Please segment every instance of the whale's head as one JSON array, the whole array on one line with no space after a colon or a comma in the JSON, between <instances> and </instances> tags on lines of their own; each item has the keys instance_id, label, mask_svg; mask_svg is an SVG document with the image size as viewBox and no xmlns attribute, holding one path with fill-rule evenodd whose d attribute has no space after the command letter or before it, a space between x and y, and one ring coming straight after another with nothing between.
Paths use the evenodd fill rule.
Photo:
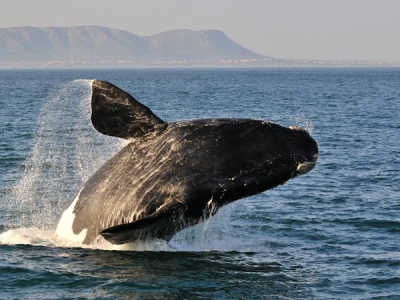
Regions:
<instances>
[{"instance_id":1,"label":"whale's head","mask_svg":"<svg viewBox=\"0 0 400 300\"><path fill-rule=\"evenodd\" d=\"M181 169L184 165L189 166L188 170L194 170L189 175L194 178L189 199L196 199L196 203L203 207L211 199L217 206L221 206L241 198L256 194L278 186L293 178L311 171L316 164L318 156L318 147L317 143L306 130L296 127L286 127L267 121L248 119L205 119L179 123L177 129L170 124L168 132L177 133L179 129L185 132L179 132L181 144L188 144L182 146L181 157L186 163L179 164Z\"/></svg>"},{"instance_id":2,"label":"whale's head","mask_svg":"<svg viewBox=\"0 0 400 300\"><path fill-rule=\"evenodd\" d=\"M273 123L265 121L251 120L237 120L233 125L231 132L227 136L233 137L230 143L231 151L230 157L231 163L228 167L235 168L240 175L241 181L249 187L249 194L260 192L281 184L290 179L306 173L312 170L316 164L318 157L318 147L317 143L306 130L295 126L286 127Z\"/></svg>"}]
</instances>

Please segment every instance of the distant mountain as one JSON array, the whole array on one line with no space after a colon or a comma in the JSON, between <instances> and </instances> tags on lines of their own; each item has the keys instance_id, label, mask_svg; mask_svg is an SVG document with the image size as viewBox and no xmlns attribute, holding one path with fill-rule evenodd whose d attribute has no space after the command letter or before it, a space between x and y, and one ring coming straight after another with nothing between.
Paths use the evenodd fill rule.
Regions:
<instances>
[{"instance_id":1,"label":"distant mountain","mask_svg":"<svg viewBox=\"0 0 400 300\"><path fill-rule=\"evenodd\" d=\"M169 60L213 60L236 59L261 59L266 57L255 53L245 48L228 38L221 30L203 30L199 31L185 30L176 30L145 37L139 36L126 31L97 26L77 26L75 27L29 27L7 28L0 29L0 60L6 61L27 60L119 60L142 61Z\"/></svg>"},{"instance_id":2,"label":"distant mountain","mask_svg":"<svg viewBox=\"0 0 400 300\"><path fill-rule=\"evenodd\" d=\"M208 59L212 60L231 59L255 59L266 58L266 57L253 52L243 47L227 37L222 31L216 30L204 30L200 31L182 30L174 30L147 37L144 38L148 43L148 50L156 57L167 57L169 56L184 59L199 59L203 60Z\"/></svg>"}]
</instances>

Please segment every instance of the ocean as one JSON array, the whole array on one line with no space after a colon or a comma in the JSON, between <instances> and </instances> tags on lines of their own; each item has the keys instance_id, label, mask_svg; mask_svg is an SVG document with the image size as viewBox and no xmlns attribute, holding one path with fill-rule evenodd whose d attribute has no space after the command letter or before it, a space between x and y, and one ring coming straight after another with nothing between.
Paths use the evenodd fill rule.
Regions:
<instances>
[{"instance_id":1,"label":"ocean","mask_svg":"<svg viewBox=\"0 0 400 300\"><path fill-rule=\"evenodd\" d=\"M0 299L400 299L400 68L364 68L200 69L181 69L27 70L0 70ZM91 82L94 78L109 81L132 95L165 121L189 120L199 118L248 118L268 120L287 126L295 125L307 129L319 144L319 158L313 170L274 189L240 200L221 208L215 216L205 222L178 233L170 242L152 241L121 247L98 245L90 247L60 239L54 234L59 218L91 174L124 145L124 141L99 134L90 125Z\"/></svg>"}]
</instances>

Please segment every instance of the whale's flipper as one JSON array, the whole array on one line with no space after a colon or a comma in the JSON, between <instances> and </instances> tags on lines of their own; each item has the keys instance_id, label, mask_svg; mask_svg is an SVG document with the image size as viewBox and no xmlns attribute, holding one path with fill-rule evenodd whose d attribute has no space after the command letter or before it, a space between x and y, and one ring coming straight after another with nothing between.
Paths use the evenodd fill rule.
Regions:
<instances>
[{"instance_id":1,"label":"whale's flipper","mask_svg":"<svg viewBox=\"0 0 400 300\"><path fill-rule=\"evenodd\" d=\"M113 244L122 244L130 242L134 240L142 240L158 238L159 239L163 239L169 241L176 232L182 229L183 223L182 216L186 208L180 201L166 206L149 216L130 223L115 226L102 230L100 233L105 239Z\"/></svg>"},{"instance_id":2,"label":"whale's flipper","mask_svg":"<svg viewBox=\"0 0 400 300\"><path fill-rule=\"evenodd\" d=\"M92 110L91 120L93 125L96 130L103 134L127 139L148 137L156 135L164 130L167 126L166 122L157 117L150 109L137 101L132 96L113 85L107 82L98 80L94 80L92 84L92 98L91 102Z\"/></svg>"}]
</instances>

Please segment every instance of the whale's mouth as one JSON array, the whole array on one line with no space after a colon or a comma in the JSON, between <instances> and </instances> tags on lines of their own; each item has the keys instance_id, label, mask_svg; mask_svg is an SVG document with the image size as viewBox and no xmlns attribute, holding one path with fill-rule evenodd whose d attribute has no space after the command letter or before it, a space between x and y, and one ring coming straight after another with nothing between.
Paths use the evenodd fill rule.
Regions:
<instances>
[{"instance_id":1,"label":"whale's mouth","mask_svg":"<svg viewBox=\"0 0 400 300\"><path fill-rule=\"evenodd\" d=\"M316 162L308 162L304 163L299 163L296 169L296 176L304 174L312 170L316 164Z\"/></svg>"},{"instance_id":2,"label":"whale's mouth","mask_svg":"<svg viewBox=\"0 0 400 300\"><path fill-rule=\"evenodd\" d=\"M310 171L315 167L317 159L318 159L318 154L314 154L313 157L313 161L308 161L303 163L299 163L297 166L295 176L304 174Z\"/></svg>"}]
</instances>

